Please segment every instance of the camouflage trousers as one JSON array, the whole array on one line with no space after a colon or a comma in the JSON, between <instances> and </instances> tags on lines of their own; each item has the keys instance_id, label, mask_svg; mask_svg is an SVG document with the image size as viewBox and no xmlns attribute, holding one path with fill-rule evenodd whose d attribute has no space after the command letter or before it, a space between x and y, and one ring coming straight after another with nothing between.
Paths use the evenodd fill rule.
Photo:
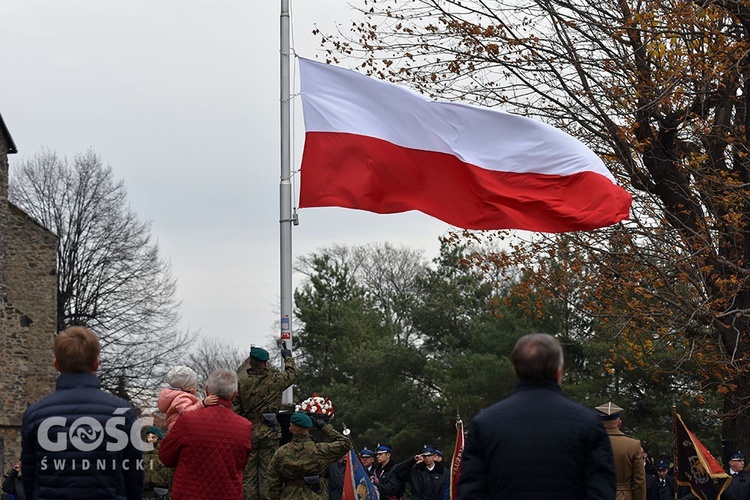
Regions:
<instances>
[{"instance_id":1,"label":"camouflage trousers","mask_svg":"<svg viewBox=\"0 0 750 500\"><path fill-rule=\"evenodd\" d=\"M268 498L267 479L269 465L277 447L271 447L269 448L253 448L250 452L243 476L243 480L244 500L264 500Z\"/></svg>"}]
</instances>

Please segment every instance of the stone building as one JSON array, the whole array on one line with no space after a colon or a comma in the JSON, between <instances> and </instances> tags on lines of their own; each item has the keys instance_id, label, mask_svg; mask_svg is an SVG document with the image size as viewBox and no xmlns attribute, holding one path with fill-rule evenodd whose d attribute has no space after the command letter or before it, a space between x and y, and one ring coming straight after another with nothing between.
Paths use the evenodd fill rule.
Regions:
<instances>
[{"instance_id":1,"label":"stone building","mask_svg":"<svg viewBox=\"0 0 750 500\"><path fill-rule=\"evenodd\" d=\"M56 330L56 295L57 291L56 258L57 236L34 221L23 211L8 201L8 155L17 152L13 140L0 115L0 474L6 473L20 458L22 417L27 405L54 390L56 375L53 365L53 341Z\"/></svg>"}]
</instances>

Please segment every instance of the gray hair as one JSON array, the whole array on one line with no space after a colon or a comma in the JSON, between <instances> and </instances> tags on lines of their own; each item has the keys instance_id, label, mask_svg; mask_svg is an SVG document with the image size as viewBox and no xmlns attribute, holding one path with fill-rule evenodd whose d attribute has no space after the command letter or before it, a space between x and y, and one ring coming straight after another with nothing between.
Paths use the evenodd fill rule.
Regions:
<instances>
[{"instance_id":1,"label":"gray hair","mask_svg":"<svg viewBox=\"0 0 750 500\"><path fill-rule=\"evenodd\" d=\"M212 394L224 399L230 399L238 389L238 377L236 372L228 370L216 370L209 375L207 383L207 391Z\"/></svg>"},{"instance_id":2,"label":"gray hair","mask_svg":"<svg viewBox=\"0 0 750 500\"><path fill-rule=\"evenodd\" d=\"M182 389L184 390L197 388L197 375L194 370L186 366L177 366L168 371L166 379L168 384L172 387Z\"/></svg>"}]
</instances>

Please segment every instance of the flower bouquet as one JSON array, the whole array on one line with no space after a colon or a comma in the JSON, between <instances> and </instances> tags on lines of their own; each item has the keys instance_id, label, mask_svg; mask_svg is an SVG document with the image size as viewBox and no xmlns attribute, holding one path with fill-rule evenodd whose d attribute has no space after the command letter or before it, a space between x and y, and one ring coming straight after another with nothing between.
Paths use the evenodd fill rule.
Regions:
<instances>
[{"instance_id":1,"label":"flower bouquet","mask_svg":"<svg viewBox=\"0 0 750 500\"><path fill-rule=\"evenodd\" d=\"M333 418L335 413L334 407L331 401L327 398L322 397L317 394L311 394L313 395L295 406L295 411L302 412L319 417L324 417L324 420L329 420Z\"/></svg>"}]
</instances>

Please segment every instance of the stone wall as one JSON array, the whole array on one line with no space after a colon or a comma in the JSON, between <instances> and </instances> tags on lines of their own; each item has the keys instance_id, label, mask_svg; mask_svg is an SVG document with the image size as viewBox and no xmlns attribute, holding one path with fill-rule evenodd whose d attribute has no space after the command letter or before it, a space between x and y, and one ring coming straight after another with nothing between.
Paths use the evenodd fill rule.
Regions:
<instances>
[{"instance_id":1,"label":"stone wall","mask_svg":"<svg viewBox=\"0 0 750 500\"><path fill-rule=\"evenodd\" d=\"M4 474L20 457L20 433L22 417L27 405L53 391L56 374L53 365L53 341L56 330L56 293L57 289L56 260L57 237L7 201L8 171L7 146L0 132L0 368L0 454L0 474Z\"/></svg>"}]
</instances>

